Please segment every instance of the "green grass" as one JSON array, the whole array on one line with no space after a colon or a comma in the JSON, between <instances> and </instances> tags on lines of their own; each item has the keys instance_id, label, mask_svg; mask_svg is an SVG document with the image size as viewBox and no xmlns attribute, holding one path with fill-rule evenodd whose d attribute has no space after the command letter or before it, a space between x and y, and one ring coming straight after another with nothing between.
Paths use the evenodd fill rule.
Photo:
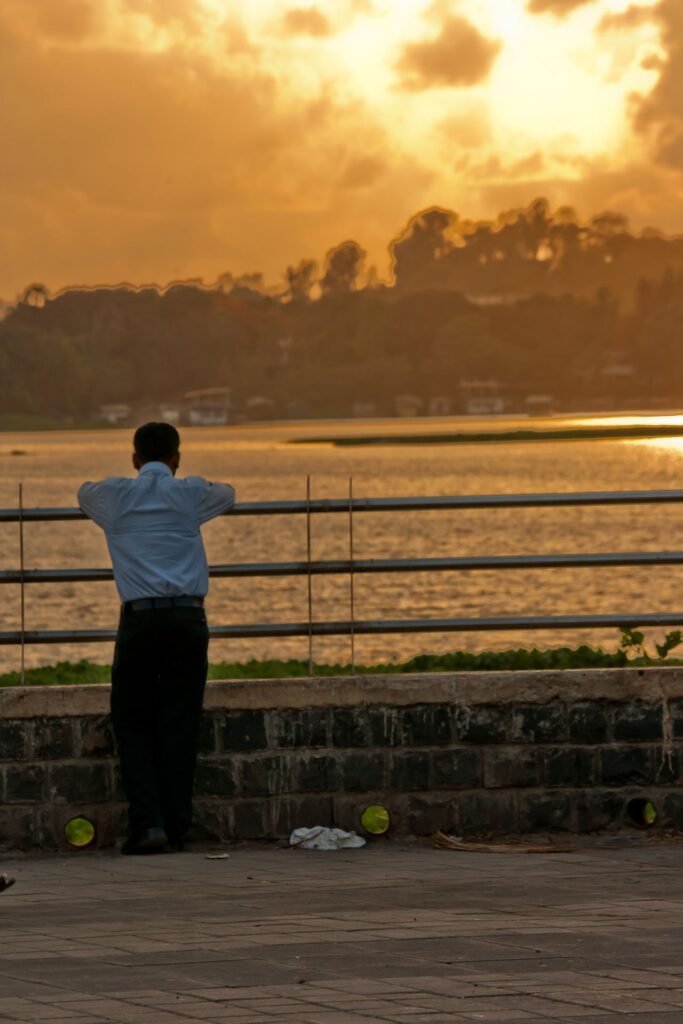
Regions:
<instances>
[{"instance_id":1,"label":"green grass","mask_svg":"<svg viewBox=\"0 0 683 1024\"><path fill-rule=\"evenodd\" d=\"M594 668L617 668L629 665L638 666L663 664L680 665L683 661L670 658L662 661L656 659L628 658L623 650L611 652L585 645L574 648L564 647L546 649L524 648L473 653L460 651L444 654L422 654L401 663L394 662L356 666L356 673L366 674L428 672L454 672ZM302 677L308 676L308 662L299 660L253 660L241 663L224 662L212 664L209 669L209 679L264 679ZM110 682L111 667L82 660L76 663L68 662L26 670L26 686L95 684ZM350 664L315 664L313 673L320 676L350 675ZM19 671L0 675L0 687L21 685Z\"/></svg>"}]
</instances>

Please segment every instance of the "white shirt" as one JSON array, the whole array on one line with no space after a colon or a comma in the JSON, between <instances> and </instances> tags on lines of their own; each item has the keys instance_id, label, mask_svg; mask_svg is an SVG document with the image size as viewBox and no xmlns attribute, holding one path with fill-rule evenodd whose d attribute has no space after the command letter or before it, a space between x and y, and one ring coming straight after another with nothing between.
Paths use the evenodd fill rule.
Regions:
<instances>
[{"instance_id":1,"label":"white shirt","mask_svg":"<svg viewBox=\"0 0 683 1024\"><path fill-rule=\"evenodd\" d=\"M110 477L98 483L85 482L78 491L78 506L104 531L112 560L115 581L122 601L155 596L206 596L209 583L207 560L200 532L201 525L232 507L235 501L235 491L231 485L208 482L201 477L175 478L168 466L159 462L148 462L142 466L136 478Z\"/></svg>"}]
</instances>

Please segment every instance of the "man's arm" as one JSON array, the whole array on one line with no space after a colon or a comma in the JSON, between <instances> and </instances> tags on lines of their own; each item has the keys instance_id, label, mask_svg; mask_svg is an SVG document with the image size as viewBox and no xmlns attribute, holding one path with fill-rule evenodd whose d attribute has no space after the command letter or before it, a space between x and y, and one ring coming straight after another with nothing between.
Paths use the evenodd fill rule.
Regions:
<instances>
[{"instance_id":1,"label":"man's arm","mask_svg":"<svg viewBox=\"0 0 683 1024\"><path fill-rule=\"evenodd\" d=\"M202 480L203 486L201 490L197 510L197 516L200 525L232 508L235 503L235 490L230 484L214 483Z\"/></svg>"},{"instance_id":2,"label":"man's arm","mask_svg":"<svg viewBox=\"0 0 683 1024\"><path fill-rule=\"evenodd\" d=\"M102 510L101 493L101 483L85 482L79 489L77 495L78 504L82 511L99 526L104 526L104 518Z\"/></svg>"}]
</instances>

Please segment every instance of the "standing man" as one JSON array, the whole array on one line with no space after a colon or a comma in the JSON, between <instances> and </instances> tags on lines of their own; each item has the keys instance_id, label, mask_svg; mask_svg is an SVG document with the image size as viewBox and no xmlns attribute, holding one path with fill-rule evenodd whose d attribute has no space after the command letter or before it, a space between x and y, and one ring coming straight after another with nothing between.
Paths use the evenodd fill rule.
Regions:
<instances>
[{"instance_id":1,"label":"standing man","mask_svg":"<svg viewBox=\"0 0 683 1024\"><path fill-rule=\"evenodd\" d=\"M135 430L133 464L138 473L137 478L111 477L97 483L84 483L78 491L79 506L104 531L113 564L114 577L122 604L112 671L111 710L120 759L123 784L129 803L130 834L121 851L126 854L139 854L182 847L183 838L192 823L192 796L201 709L207 673L208 627L203 605L209 582L207 561L200 532L200 525L233 507L236 493L231 485L208 482L199 477L176 479L180 458L178 431L170 424L150 422Z\"/></svg>"}]
</instances>

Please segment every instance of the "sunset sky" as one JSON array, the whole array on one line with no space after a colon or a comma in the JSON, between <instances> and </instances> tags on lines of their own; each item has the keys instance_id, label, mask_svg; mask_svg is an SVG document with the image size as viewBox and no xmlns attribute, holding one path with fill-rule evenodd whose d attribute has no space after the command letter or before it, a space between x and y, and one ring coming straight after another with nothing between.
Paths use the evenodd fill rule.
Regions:
<instances>
[{"instance_id":1,"label":"sunset sky","mask_svg":"<svg viewBox=\"0 0 683 1024\"><path fill-rule=\"evenodd\" d=\"M383 277L389 270L387 243L420 208L435 204L454 209L464 218L486 218L545 194L555 207L570 202L585 217L609 207L626 213L637 230L649 225L683 233L683 0L318 0L20 0L0 0L0 297L10 299L35 280L54 290L73 284L157 282L260 270L275 283L287 265L307 256L322 260L327 249L351 237L362 244Z\"/></svg>"}]
</instances>

